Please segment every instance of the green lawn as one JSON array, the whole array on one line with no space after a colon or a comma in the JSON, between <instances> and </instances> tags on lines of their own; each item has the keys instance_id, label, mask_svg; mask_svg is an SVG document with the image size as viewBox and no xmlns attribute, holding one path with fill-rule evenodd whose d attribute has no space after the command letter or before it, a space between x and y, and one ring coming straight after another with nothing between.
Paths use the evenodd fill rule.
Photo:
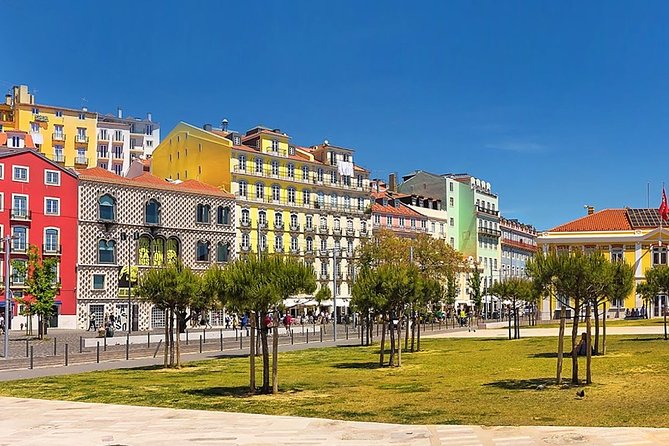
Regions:
<instances>
[{"instance_id":1,"label":"green lawn","mask_svg":"<svg viewBox=\"0 0 669 446\"><path fill-rule=\"evenodd\" d=\"M634 320L616 319L607 319L607 327L647 326L652 326L663 327L664 323L663 318L653 318L649 319L638 319ZM554 322L538 324L529 328L555 328L559 327L559 320ZM585 320L579 320L579 326L585 328ZM566 327L571 328L571 320L567 318ZM594 330L594 319L592 322ZM601 322L600 324L600 332L601 330Z\"/></svg>"},{"instance_id":2,"label":"green lawn","mask_svg":"<svg viewBox=\"0 0 669 446\"><path fill-rule=\"evenodd\" d=\"M193 363L179 370L143 369L111 371L5 383L0 388L0 395L139 405L275 414L400 423L512 425L547 425L648 426L669 427L669 403L665 393L669 360L669 342L649 337L609 336L609 355L593 358L594 384L586 389L585 399L576 399L576 388L561 388L552 384L555 368L556 338L530 338L514 341L502 340L442 339L424 340L424 352L403 355L404 366L399 369L378 369L376 349L355 347L316 349L280 354L280 376L282 394L276 396L246 396L248 360L244 358L224 359ZM564 376L570 377L570 361L566 358ZM536 390L538 384L549 384L545 390ZM582 358L582 377L586 360Z\"/></svg>"}]
</instances>

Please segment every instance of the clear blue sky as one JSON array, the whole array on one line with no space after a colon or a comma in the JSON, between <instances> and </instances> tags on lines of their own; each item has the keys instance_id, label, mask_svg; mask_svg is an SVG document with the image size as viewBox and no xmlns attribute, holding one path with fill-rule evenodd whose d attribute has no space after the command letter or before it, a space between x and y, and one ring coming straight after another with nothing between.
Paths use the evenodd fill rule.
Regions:
<instances>
[{"instance_id":1,"label":"clear blue sky","mask_svg":"<svg viewBox=\"0 0 669 446\"><path fill-rule=\"evenodd\" d=\"M85 103L92 110L111 113L120 104L127 114L140 115L150 110L166 134L180 119L196 125L229 119L231 128L244 130L259 123L289 132L296 144L312 145L325 140L356 149L357 162L371 169L376 178L420 168L435 172L467 172L492 182L504 214L545 229L584 214L583 204L601 207L646 206L646 186L651 183L650 206L657 207L667 166L669 93L669 2L468 1L458 2L277 1L273 2L183 1L37 1L0 0L5 56L0 81L3 90L22 82L37 90L38 102L78 107Z\"/></svg>"}]
</instances>

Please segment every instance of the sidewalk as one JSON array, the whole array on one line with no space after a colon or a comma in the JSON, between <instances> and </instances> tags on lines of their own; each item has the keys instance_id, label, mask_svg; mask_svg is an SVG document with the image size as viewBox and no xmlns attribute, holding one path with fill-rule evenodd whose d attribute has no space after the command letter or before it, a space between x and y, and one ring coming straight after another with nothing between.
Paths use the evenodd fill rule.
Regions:
<instances>
[{"instance_id":1,"label":"sidewalk","mask_svg":"<svg viewBox=\"0 0 669 446\"><path fill-rule=\"evenodd\" d=\"M669 429L631 428L537 427L489 427L458 425L404 425L342 421L296 417L157 408L11 398L0 398L4 412L3 419L5 427L0 446L65 446L76 445L99 446L162 446L166 444L183 445L237 445L241 446L281 444L285 445L374 446L378 445L439 446L524 446L569 445L600 446L669 445Z\"/></svg>"}]
</instances>

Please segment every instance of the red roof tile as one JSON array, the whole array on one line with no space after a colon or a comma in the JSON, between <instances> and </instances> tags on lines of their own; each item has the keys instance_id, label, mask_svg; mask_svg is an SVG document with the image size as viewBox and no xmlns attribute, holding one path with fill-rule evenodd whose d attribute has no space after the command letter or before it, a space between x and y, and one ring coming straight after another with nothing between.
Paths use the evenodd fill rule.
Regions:
<instances>
[{"instance_id":1,"label":"red roof tile","mask_svg":"<svg viewBox=\"0 0 669 446\"><path fill-rule=\"evenodd\" d=\"M606 209L593 213L556 227L547 232L572 232L595 231L608 231L631 230L633 229L627 215L626 209Z\"/></svg>"}]
</instances>

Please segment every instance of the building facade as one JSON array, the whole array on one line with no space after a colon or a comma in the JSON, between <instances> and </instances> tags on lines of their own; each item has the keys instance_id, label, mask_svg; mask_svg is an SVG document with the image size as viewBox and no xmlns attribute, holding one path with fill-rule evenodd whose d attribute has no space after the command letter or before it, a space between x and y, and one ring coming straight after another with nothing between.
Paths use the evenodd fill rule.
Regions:
<instances>
[{"instance_id":1,"label":"building facade","mask_svg":"<svg viewBox=\"0 0 669 446\"><path fill-rule=\"evenodd\" d=\"M657 209L638 209L634 208L606 209L597 212L589 206L587 215L538 234L537 240L538 248L545 252L571 252L576 250L586 252L600 251L610 261L623 261L633 266L635 273L635 284L643 282L647 271L654 266L667 264L667 245L669 241L669 230L662 227ZM626 309L641 308L646 306L641 296L636 294L636 287L627 298L609 303L608 316L613 318L624 317ZM554 296L542 302L542 312L544 317L558 317L561 304ZM663 308L669 303L666 296L657 296L646 310L650 316L660 316Z\"/></svg>"},{"instance_id":2,"label":"building facade","mask_svg":"<svg viewBox=\"0 0 669 446\"><path fill-rule=\"evenodd\" d=\"M517 220L500 217L501 243L501 280L512 277L526 278L526 262L532 258L537 250L537 231L533 226L521 223Z\"/></svg>"},{"instance_id":3,"label":"building facade","mask_svg":"<svg viewBox=\"0 0 669 446\"><path fill-rule=\"evenodd\" d=\"M107 170L96 167L79 172L79 243L77 328L87 328L91 314L99 326L110 315L116 315L116 329L126 331L129 323L132 331L164 327L164 312L136 299L128 279L152 268L159 267L178 259L197 272L202 272L213 263L226 263L236 255L234 197L216 187L193 180L170 182L145 173L133 179L120 177Z\"/></svg>"},{"instance_id":4,"label":"building facade","mask_svg":"<svg viewBox=\"0 0 669 446\"><path fill-rule=\"evenodd\" d=\"M402 237L408 237L412 238L421 233L427 233L428 227L428 218L424 215L414 210L401 200L411 197L392 190L383 182L375 179L372 183L372 197L374 201L371 208L372 220L372 228L374 232L383 229L392 231Z\"/></svg>"},{"instance_id":5,"label":"building facade","mask_svg":"<svg viewBox=\"0 0 669 446\"><path fill-rule=\"evenodd\" d=\"M297 256L314 267L320 286L329 286L332 293L337 292L339 314L348 307L351 286L354 275L352 256L361 239L369 236L370 185L368 172L353 162L353 150L325 143L308 147L294 145L288 135L277 129L256 127L243 134L228 130L225 121L220 129L207 124L201 129L181 123L165 138L154 152L152 159L152 173L172 179L189 177L221 187L234 193L236 197L237 227L237 249L243 255L262 251L272 253L284 253ZM312 295L295 297L285 304L295 313L315 310L318 305ZM320 303L333 312L333 301Z\"/></svg>"},{"instance_id":6,"label":"building facade","mask_svg":"<svg viewBox=\"0 0 669 446\"><path fill-rule=\"evenodd\" d=\"M85 108L76 109L40 104L36 103L34 95L30 93L27 86L22 85L13 87L13 94L8 100L13 111L14 128L30 134L37 149L53 161L67 167L87 168L96 165L97 128L97 114L89 111Z\"/></svg>"},{"instance_id":7,"label":"building facade","mask_svg":"<svg viewBox=\"0 0 669 446\"><path fill-rule=\"evenodd\" d=\"M10 262L27 262L29 246L35 245L43 257L58 257L57 279L61 287L55 299L54 313L49 322L50 327L76 328L76 273L77 253L76 249L77 231L77 177L71 170L65 169L37 152L30 135L24 132L10 131L0 134L0 236L12 236ZM10 281L11 291L15 297L25 297L25 277L12 267ZM21 306L17 305L11 310L14 316L13 329L28 322L22 312ZM4 242L0 261L4 285ZM4 293L1 301L4 307ZM38 325L34 319L33 328Z\"/></svg>"}]
</instances>

